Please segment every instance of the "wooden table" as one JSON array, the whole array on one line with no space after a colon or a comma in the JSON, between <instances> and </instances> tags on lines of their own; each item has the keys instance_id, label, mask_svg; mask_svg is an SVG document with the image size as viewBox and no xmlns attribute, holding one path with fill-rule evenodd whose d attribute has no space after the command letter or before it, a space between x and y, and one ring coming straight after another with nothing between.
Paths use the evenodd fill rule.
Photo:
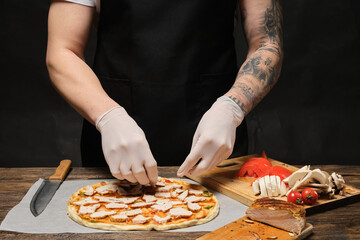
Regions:
<instances>
[{"instance_id":1,"label":"wooden table","mask_svg":"<svg viewBox=\"0 0 360 240\"><path fill-rule=\"evenodd\" d=\"M307 221L314 226L314 233L307 239L334 239L338 240L345 239L360 239L360 201L325 212L315 214L307 217ZM2 221L10 209L20 202L23 197L28 190L40 177L44 178L49 176L54 172L55 168L0 168L0 221ZM157 232L153 231L149 232L123 232L105 233L83 234L64 233L62 234L29 234L8 232L0 231L0 239L82 239L80 240L89 239L142 239L195 239L205 234L207 232L179 232L175 233ZM328 165L317 166L313 165L312 168L319 168L330 173L334 171L344 176L346 183L355 187L360 188L360 166L350 166ZM98 179L111 178L110 174L106 168L72 168L66 180L91 179ZM176 172L178 167L159 167L159 175L165 177L176 177Z\"/></svg>"}]
</instances>

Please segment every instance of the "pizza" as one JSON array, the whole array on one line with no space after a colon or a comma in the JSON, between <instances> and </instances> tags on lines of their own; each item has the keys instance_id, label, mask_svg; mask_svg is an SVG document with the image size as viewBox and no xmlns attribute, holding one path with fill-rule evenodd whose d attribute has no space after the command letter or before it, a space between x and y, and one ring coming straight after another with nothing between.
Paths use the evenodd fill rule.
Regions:
<instances>
[{"instance_id":1,"label":"pizza","mask_svg":"<svg viewBox=\"0 0 360 240\"><path fill-rule=\"evenodd\" d=\"M87 227L105 230L166 230L191 226L205 223L216 217L219 211L219 203L215 196L203 186L196 184L191 184L185 181L181 180L159 177L156 186L134 184L124 180L105 182L105 181L84 187L80 189L72 195L67 204L67 215L76 222Z\"/></svg>"}]
</instances>

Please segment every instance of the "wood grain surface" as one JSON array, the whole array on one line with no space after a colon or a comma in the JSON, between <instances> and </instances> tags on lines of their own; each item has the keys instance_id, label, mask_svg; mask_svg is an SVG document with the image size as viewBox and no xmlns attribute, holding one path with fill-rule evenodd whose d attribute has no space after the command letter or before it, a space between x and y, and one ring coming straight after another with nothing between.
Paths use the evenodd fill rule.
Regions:
<instances>
[{"instance_id":1,"label":"wood grain surface","mask_svg":"<svg viewBox=\"0 0 360 240\"><path fill-rule=\"evenodd\" d=\"M244 216L244 217L230 223L197 239L198 240L215 240L219 239L224 240L229 239L234 240L243 238L244 239L251 239L256 238L267 239L296 240L300 240L304 239L312 233L313 227L311 224L307 223L302 232L298 235L294 234L278 228L259 222L255 221L251 221L248 217Z\"/></svg>"},{"instance_id":2,"label":"wood grain surface","mask_svg":"<svg viewBox=\"0 0 360 240\"><path fill-rule=\"evenodd\" d=\"M260 155L248 155L250 156L245 156L222 161L217 168L215 168L199 176L191 177L195 181L209 188L211 188L228 196L248 206L249 206L257 199L263 198L262 196L254 194L251 185L255 178L251 177L236 177L238 171L247 160L252 157L260 157ZM328 210L338 206L342 206L344 203L357 201L360 197L360 189L353 187L348 184L344 184L344 195L337 194L330 200L328 195L320 195L318 201L312 205L304 205L306 209L306 214L309 215L316 212ZM281 166L293 172L297 171L300 168L269 158L270 163L274 166ZM286 201L287 200L286 196L280 197L273 197L273 198ZM311 170L315 169L312 165ZM329 174L332 174L330 170Z\"/></svg>"},{"instance_id":3,"label":"wood grain surface","mask_svg":"<svg viewBox=\"0 0 360 240\"><path fill-rule=\"evenodd\" d=\"M314 240L321 239L334 239L338 240L353 239L360 239L360 202L355 202L332 210L311 215L306 220L314 226L313 233L308 239ZM0 221L2 221L10 209L20 202L23 197L30 187L40 178L45 178L54 172L56 168L0 168ZM130 239L134 240L153 239L165 240L172 239L196 239L208 232L157 232L153 231L149 232L120 232L108 233L78 234L71 233L55 234L29 234L0 231L0 239L66 239L86 239L90 240L95 239ZM360 188L360 166L355 165L351 166L329 165L314 165L313 168L319 168L329 172L335 171L344 176L344 178L349 185ZM111 175L107 168L72 168L65 180L96 179L111 178ZM165 177L176 177L176 172L179 167L159 167L159 175Z\"/></svg>"}]
</instances>

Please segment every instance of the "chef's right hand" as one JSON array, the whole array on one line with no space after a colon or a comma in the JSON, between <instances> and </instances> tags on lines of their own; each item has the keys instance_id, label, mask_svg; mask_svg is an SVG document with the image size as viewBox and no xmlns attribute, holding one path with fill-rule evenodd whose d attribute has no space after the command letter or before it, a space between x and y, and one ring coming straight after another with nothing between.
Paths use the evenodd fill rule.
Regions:
<instances>
[{"instance_id":1,"label":"chef's right hand","mask_svg":"<svg viewBox=\"0 0 360 240\"><path fill-rule=\"evenodd\" d=\"M128 115L125 109L119 106L111 109L98 117L96 121L96 127L101 133L103 152L108 165L113 176L121 180L125 179L133 183L138 182L143 185L151 183L152 184L156 183L158 176L157 163L152 154L144 133L134 120Z\"/></svg>"}]
</instances>

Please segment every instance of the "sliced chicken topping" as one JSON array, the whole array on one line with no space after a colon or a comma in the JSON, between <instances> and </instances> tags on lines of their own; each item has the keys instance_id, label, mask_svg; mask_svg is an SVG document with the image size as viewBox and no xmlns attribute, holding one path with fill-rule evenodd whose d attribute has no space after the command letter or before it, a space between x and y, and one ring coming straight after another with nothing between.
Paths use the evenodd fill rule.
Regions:
<instances>
[{"instance_id":1,"label":"sliced chicken topping","mask_svg":"<svg viewBox=\"0 0 360 240\"><path fill-rule=\"evenodd\" d=\"M139 214L142 214L142 210L138 209L133 209L135 210L127 210L120 213L121 214L125 214L127 216L132 217L130 216L135 216Z\"/></svg>"},{"instance_id":2,"label":"sliced chicken topping","mask_svg":"<svg viewBox=\"0 0 360 240\"><path fill-rule=\"evenodd\" d=\"M180 205L185 204L183 201L171 201L172 205Z\"/></svg>"},{"instance_id":3,"label":"sliced chicken topping","mask_svg":"<svg viewBox=\"0 0 360 240\"><path fill-rule=\"evenodd\" d=\"M143 194L145 195L141 198L143 199L147 202L155 202L157 200L155 196L153 195L149 195Z\"/></svg>"},{"instance_id":4,"label":"sliced chicken topping","mask_svg":"<svg viewBox=\"0 0 360 240\"><path fill-rule=\"evenodd\" d=\"M137 199L138 201L139 197L133 197L129 198L119 198L122 203L129 204L134 203Z\"/></svg>"},{"instance_id":5,"label":"sliced chicken topping","mask_svg":"<svg viewBox=\"0 0 360 240\"><path fill-rule=\"evenodd\" d=\"M184 199L185 202L194 202L205 201L206 199L202 197L192 196L190 196Z\"/></svg>"},{"instance_id":6,"label":"sliced chicken topping","mask_svg":"<svg viewBox=\"0 0 360 240\"><path fill-rule=\"evenodd\" d=\"M126 204L130 204L134 202L138 199L140 198L138 197L124 198L108 197L95 196L93 197L97 199L101 202L106 202L110 203L113 202L117 202Z\"/></svg>"},{"instance_id":7,"label":"sliced chicken topping","mask_svg":"<svg viewBox=\"0 0 360 240\"><path fill-rule=\"evenodd\" d=\"M180 189L182 186L178 184L174 183L173 184L167 185L163 187L160 187L156 190L159 192L167 192L172 190L173 189Z\"/></svg>"},{"instance_id":8,"label":"sliced chicken topping","mask_svg":"<svg viewBox=\"0 0 360 240\"><path fill-rule=\"evenodd\" d=\"M106 208L111 209L124 208L128 208L128 205L120 203L116 203L112 202L113 203L109 203L105 205Z\"/></svg>"},{"instance_id":9,"label":"sliced chicken topping","mask_svg":"<svg viewBox=\"0 0 360 240\"><path fill-rule=\"evenodd\" d=\"M189 194L200 195L204 194L203 193L203 191L201 190L191 189L190 187L189 192Z\"/></svg>"},{"instance_id":10,"label":"sliced chicken topping","mask_svg":"<svg viewBox=\"0 0 360 240\"><path fill-rule=\"evenodd\" d=\"M134 218L133 218L132 222L134 223L141 224L148 222L151 218L152 217L145 217L142 215L138 215Z\"/></svg>"},{"instance_id":11,"label":"sliced chicken topping","mask_svg":"<svg viewBox=\"0 0 360 240\"><path fill-rule=\"evenodd\" d=\"M176 183L174 183L170 185L172 189L181 189L182 187L182 186Z\"/></svg>"},{"instance_id":12,"label":"sliced chicken topping","mask_svg":"<svg viewBox=\"0 0 360 240\"><path fill-rule=\"evenodd\" d=\"M156 204L160 205L163 204L170 202L170 199L160 199L156 201Z\"/></svg>"},{"instance_id":13,"label":"sliced chicken topping","mask_svg":"<svg viewBox=\"0 0 360 240\"><path fill-rule=\"evenodd\" d=\"M163 224L170 220L171 217L168 215L165 217L160 217L156 215L153 217L153 220L158 223Z\"/></svg>"},{"instance_id":14,"label":"sliced chicken topping","mask_svg":"<svg viewBox=\"0 0 360 240\"><path fill-rule=\"evenodd\" d=\"M179 194L174 191L171 191L170 193L172 198L176 198Z\"/></svg>"},{"instance_id":15,"label":"sliced chicken topping","mask_svg":"<svg viewBox=\"0 0 360 240\"><path fill-rule=\"evenodd\" d=\"M91 186L87 186L86 190L85 190L84 194L88 196L92 196L94 193L94 188Z\"/></svg>"},{"instance_id":16,"label":"sliced chicken topping","mask_svg":"<svg viewBox=\"0 0 360 240\"><path fill-rule=\"evenodd\" d=\"M172 190L171 185L167 185L167 186L157 188L157 191L160 192L167 192L171 190L171 188Z\"/></svg>"},{"instance_id":17,"label":"sliced chicken topping","mask_svg":"<svg viewBox=\"0 0 360 240\"><path fill-rule=\"evenodd\" d=\"M171 198L171 196L170 192L156 192L155 195L155 197L166 198Z\"/></svg>"},{"instance_id":18,"label":"sliced chicken topping","mask_svg":"<svg viewBox=\"0 0 360 240\"><path fill-rule=\"evenodd\" d=\"M154 202L146 202L148 203L144 202L137 202L139 203L135 203L131 205L131 207L136 208L147 207L152 205L156 203Z\"/></svg>"},{"instance_id":19,"label":"sliced chicken topping","mask_svg":"<svg viewBox=\"0 0 360 240\"><path fill-rule=\"evenodd\" d=\"M99 204L94 204L96 205L87 206L81 205L78 212L80 215L91 214L95 212L101 205Z\"/></svg>"},{"instance_id":20,"label":"sliced chicken topping","mask_svg":"<svg viewBox=\"0 0 360 240\"><path fill-rule=\"evenodd\" d=\"M192 211L198 211L202 208L201 207L199 204L191 202L188 202L188 209L190 209Z\"/></svg>"},{"instance_id":21,"label":"sliced chicken topping","mask_svg":"<svg viewBox=\"0 0 360 240\"><path fill-rule=\"evenodd\" d=\"M156 186L160 187L164 187L165 185L165 183L160 181L159 180L156 184Z\"/></svg>"},{"instance_id":22,"label":"sliced chicken topping","mask_svg":"<svg viewBox=\"0 0 360 240\"><path fill-rule=\"evenodd\" d=\"M179 194L183 192L184 192L184 190L180 188L176 188L178 189L175 189L175 192Z\"/></svg>"},{"instance_id":23,"label":"sliced chicken topping","mask_svg":"<svg viewBox=\"0 0 360 240\"><path fill-rule=\"evenodd\" d=\"M172 208L172 206L173 206L171 202L169 202L162 204L157 204L150 207L153 208L155 210L156 210L160 211L165 212Z\"/></svg>"},{"instance_id":24,"label":"sliced chicken topping","mask_svg":"<svg viewBox=\"0 0 360 240\"><path fill-rule=\"evenodd\" d=\"M99 200L99 202L105 202L109 203L114 202L121 202L123 201L119 198L113 197L107 197L95 196L93 197Z\"/></svg>"},{"instance_id":25,"label":"sliced chicken topping","mask_svg":"<svg viewBox=\"0 0 360 240\"><path fill-rule=\"evenodd\" d=\"M90 215L91 218L95 218L99 219L104 218L108 216L116 214L116 211L97 211L99 212L95 212Z\"/></svg>"},{"instance_id":26,"label":"sliced chicken topping","mask_svg":"<svg viewBox=\"0 0 360 240\"><path fill-rule=\"evenodd\" d=\"M176 208L174 208L170 210L169 215L175 217L175 218L184 217L190 217L192 214L192 212L180 207Z\"/></svg>"},{"instance_id":27,"label":"sliced chicken topping","mask_svg":"<svg viewBox=\"0 0 360 240\"><path fill-rule=\"evenodd\" d=\"M111 184L107 184L103 186L101 186L97 188L96 187L96 192L102 195L112 192L118 192L120 194L126 194L126 191L122 188L116 184L114 183L109 183Z\"/></svg>"},{"instance_id":28,"label":"sliced chicken topping","mask_svg":"<svg viewBox=\"0 0 360 240\"><path fill-rule=\"evenodd\" d=\"M184 201L184 200L188 195L188 190L186 190L180 194L177 198L182 201Z\"/></svg>"},{"instance_id":29,"label":"sliced chicken topping","mask_svg":"<svg viewBox=\"0 0 360 240\"><path fill-rule=\"evenodd\" d=\"M127 215L120 213L121 214L114 215L110 217L110 220L114 222L121 222L128 221L130 219Z\"/></svg>"},{"instance_id":30,"label":"sliced chicken topping","mask_svg":"<svg viewBox=\"0 0 360 240\"><path fill-rule=\"evenodd\" d=\"M88 197L84 199L73 203L73 204L78 205L86 205L100 202L96 200L94 200L90 197Z\"/></svg>"}]
</instances>

